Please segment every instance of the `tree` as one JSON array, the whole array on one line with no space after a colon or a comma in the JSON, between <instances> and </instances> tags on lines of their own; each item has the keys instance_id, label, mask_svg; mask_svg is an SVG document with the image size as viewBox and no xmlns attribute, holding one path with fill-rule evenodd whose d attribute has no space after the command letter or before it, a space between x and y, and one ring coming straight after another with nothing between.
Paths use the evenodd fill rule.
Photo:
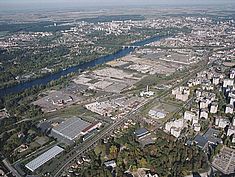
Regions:
<instances>
[{"instance_id":1,"label":"tree","mask_svg":"<svg viewBox=\"0 0 235 177\"><path fill-rule=\"evenodd\" d=\"M139 162L140 165L139 166L143 168L147 166L147 162L145 158L142 157L140 161Z\"/></svg>"},{"instance_id":2,"label":"tree","mask_svg":"<svg viewBox=\"0 0 235 177\"><path fill-rule=\"evenodd\" d=\"M114 145L112 145L109 150L111 158L116 158L118 150L116 146Z\"/></svg>"}]
</instances>

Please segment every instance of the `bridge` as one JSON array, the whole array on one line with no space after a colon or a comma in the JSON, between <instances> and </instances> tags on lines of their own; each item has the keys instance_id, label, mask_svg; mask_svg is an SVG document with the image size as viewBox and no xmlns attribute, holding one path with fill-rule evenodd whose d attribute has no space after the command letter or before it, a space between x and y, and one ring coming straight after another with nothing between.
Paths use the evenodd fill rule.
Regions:
<instances>
[{"instance_id":1,"label":"bridge","mask_svg":"<svg viewBox=\"0 0 235 177\"><path fill-rule=\"evenodd\" d=\"M122 46L123 49L128 48L136 49L137 48L141 46L134 46L130 45L128 46Z\"/></svg>"}]
</instances>

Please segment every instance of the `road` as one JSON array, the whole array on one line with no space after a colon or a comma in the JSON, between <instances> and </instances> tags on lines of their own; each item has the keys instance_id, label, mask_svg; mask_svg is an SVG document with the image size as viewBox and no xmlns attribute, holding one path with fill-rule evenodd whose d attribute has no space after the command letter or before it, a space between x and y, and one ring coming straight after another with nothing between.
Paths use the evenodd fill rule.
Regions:
<instances>
[{"instance_id":1,"label":"road","mask_svg":"<svg viewBox=\"0 0 235 177\"><path fill-rule=\"evenodd\" d=\"M5 159L2 161L8 170L16 177L21 177L21 176L15 168L13 168L9 161L6 159Z\"/></svg>"}]
</instances>

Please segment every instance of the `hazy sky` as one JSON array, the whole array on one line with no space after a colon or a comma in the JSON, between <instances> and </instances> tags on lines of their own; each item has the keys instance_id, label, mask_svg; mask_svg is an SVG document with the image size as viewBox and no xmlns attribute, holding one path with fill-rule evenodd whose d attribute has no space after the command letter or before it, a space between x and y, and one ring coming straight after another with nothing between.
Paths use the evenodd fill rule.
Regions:
<instances>
[{"instance_id":1,"label":"hazy sky","mask_svg":"<svg viewBox=\"0 0 235 177\"><path fill-rule=\"evenodd\" d=\"M43 8L72 7L99 6L99 7L106 6L122 6L129 5L127 6L150 5L175 5L186 4L184 5L191 4L223 4L225 5L231 3L235 3L234 0L0 0L0 10L3 9L3 10L10 9L19 9L19 10L23 9L38 8L38 9Z\"/></svg>"}]
</instances>

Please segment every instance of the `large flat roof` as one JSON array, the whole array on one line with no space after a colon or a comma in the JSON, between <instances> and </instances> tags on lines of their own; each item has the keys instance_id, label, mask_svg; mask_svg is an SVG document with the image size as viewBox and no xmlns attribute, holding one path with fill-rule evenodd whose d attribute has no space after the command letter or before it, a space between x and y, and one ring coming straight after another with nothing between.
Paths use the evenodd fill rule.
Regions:
<instances>
[{"instance_id":1,"label":"large flat roof","mask_svg":"<svg viewBox=\"0 0 235 177\"><path fill-rule=\"evenodd\" d=\"M25 167L29 169L29 170L33 172L34 171L41 166L53 158L57 155L64 151L64 149L58 146L54 146L54 147L50 149L41 155L36 158L25 165Z\"/></svg>"},{"instance_id":2,"label":"large flat roof","mask_svg":"<svg viewBox=\"0 0 235 177\"><path fill-rule=\"evenodd\" d=\"M140 137L150 132L145 128L140 128L138 129L133 133L138 137Z\"/></svg>"},{"instance_id":3,"label":"large flat roof","mask_svg":"<svg viewBox=\"0 0 235 177\"><path fill-rule=\"evenodd\" d=\"M91 125L91 123L85 121L80 118L76 117L73 117L63 122L56 127L53 128L52 131L70 140L74 140L76 138L80 135L82 131Z\"/></svg>"}]
</instances>

